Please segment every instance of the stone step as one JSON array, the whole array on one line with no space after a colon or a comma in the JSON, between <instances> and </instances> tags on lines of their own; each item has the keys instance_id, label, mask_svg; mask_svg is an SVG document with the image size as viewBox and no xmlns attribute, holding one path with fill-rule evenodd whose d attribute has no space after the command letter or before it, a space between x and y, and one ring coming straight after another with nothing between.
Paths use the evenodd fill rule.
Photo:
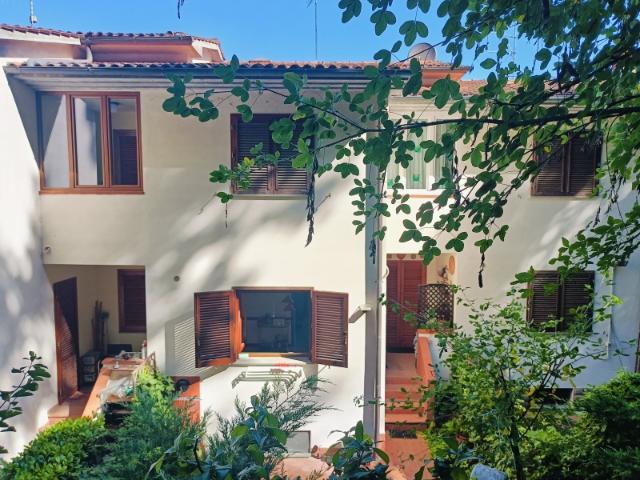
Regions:
<instances>
[{"instance_id":1,"label":"stone step","mask_svg":"<svg viewBox=\"0 0 640 480\"><path fill-rule=\"evenodd\" d=\"M385 383L388 385L399 385L397 384L406 385L421 385L421 378L415 374L411 375L405 375L391 374L387 372L385 379Z\"/></svg>"},{"instance_id":2,"label":"stone step","mask_svg":"<svg viewBox=\"0 0 640 480\"><path fill-rule=\"evenodd\" d=\"M427 417L423 414L402 409L396 409L390 412L385 412L385 423L388 430L393 430L394 426L406 424L419 426L427 423Z\"/></svg>"}]
</instances>

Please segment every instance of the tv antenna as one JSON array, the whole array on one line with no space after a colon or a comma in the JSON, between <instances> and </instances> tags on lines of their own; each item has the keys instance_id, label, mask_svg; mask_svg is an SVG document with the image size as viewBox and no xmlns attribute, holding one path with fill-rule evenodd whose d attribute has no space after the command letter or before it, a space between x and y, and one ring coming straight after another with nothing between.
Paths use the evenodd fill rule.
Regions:
<instances>
[{"instance_id":1,"label":"tv antenna","mask_svg":"<svg viewBox=\"0 0 640 480\"><path fill-rule=\"evenodd\" d=\"M35 16L34 2L33 0L29 0L29 23L32 28L37 22L38 21L36 15Z\"/></svg>"},{"instance_id":2,"label":"tv antenna","mask_svg":"<svg viewBox=\"0 0 640 480\"><path fill-rule=\"evenodd\" d=\"M313 3L314 7L314 35L315 55L315 59L317 62L319 58L318 51L318 0L308 0L307 8Z\"/></svg>"}]
</instances>

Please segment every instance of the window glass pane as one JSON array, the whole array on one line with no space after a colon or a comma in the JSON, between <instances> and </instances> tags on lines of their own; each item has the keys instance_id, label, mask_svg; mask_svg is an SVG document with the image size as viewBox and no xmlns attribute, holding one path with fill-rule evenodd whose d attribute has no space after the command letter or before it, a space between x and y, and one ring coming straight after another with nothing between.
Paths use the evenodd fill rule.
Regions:
<instances>
[{"instance_id":1,"label":"window glass pane","mask_svg":"<svg viewBox=\"0 0 640 480\"><path fill-rule=\"evenodd\" d=\"M386 172L386 176L387 188L392 189L396 176L400 175L399 170L399 164L395 163L394 158L392 157L387 167Z\"/></svg>"},{"instance_id":2,"label":"window glass pane","mask_svg":"<svg viewBox=\"0 0 640 480\"><path fill-rule=\"evenodd\" d=\"M244 352L280 352L309 353L311 325L311 296L309 291L261 291L241 290L237 292L240 303L240 311L242 316Z\"/></svg>"},{"instance_id":3,"label":"window glass pane","mask_svg":"<svg viewBox=\"0 0 640 480\"><path fill-rule=\"evenodd\" d=\"M77 181L78 185L103 185L104 181L103 176L101 135L101 102L100 98L74 98L75 132L77 176Z\"/></svg>"},{"instance_id":4,"label":"window glass pane","mask_svg":"<svg viewBox=\"0 0 640 480\"><path fill-rule=\"evenodd\" d=\"M69 158L67 130L68 126L65 97L61 95L41 95L40 100L42 156L44 175L44 183L46 187L55 187L62 188L69 187Z\"/></svg>"},{"instance_id":5,"label":"window glass pane","mask_svg":"<svg viewBox=\"0 0 640 480\"><path fill-rule=\"evenodd\" d=\"M111 181L113 185L138 185L138 166L137 111L136 100L131 98L109 98L111 157Z\"/></svg>"},{"instance_id":6,"label":"window glass pane","mask_svg":"<svg viewBox=\"0 0 640 480\"><path fill-rule=\"evenodd\" d=\"M443 175L443 171L448 171L452 168L453 158L453 153L437 156L433 161L433 167L434 183L440 180ZM451 128L447 125L436 125L436 143L441 144L442 142L442 136Z\"/></svg>"},{"instance_id":7,"label":"window glass pane","mask_svg":"<svg viewBox=\"0 0 640 480\"><path fill-rule=\"evenodd\" d=\"M405 187L408 189L425 189L428 181L428 173L427 164L424 160L424 151L420 145L421 140L424 140L424 134L421 138L411 133L409 137L415 144L414 152L410 152L412 159L406 171L406 183Z\"/></svg>"}]
</instances>

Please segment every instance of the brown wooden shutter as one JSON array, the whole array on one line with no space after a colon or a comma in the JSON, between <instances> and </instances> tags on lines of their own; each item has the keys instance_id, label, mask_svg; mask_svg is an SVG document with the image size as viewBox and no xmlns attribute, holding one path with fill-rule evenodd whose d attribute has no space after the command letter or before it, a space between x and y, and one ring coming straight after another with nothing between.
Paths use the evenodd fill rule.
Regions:
<instances>
[{"instance_id":1,"label":"brown wooden shutter","mask_svg":"<svg viewBox=\"0 0 640 480\"><path fill-rule=\"evenodd\" d=\"M564 190L565 174L564 170L565 146L562 145L560 139L555 139L548 145L551 149L549 153L545 153L541 145L537 153L538 161L542 166L540 171L533 181L533 195L540 196L558 196L564 194Z\"/></svg>"},{"instance_id":2,"label":"brown wooden shutter","mask_svg":"<svg viewBox=\"0 0 640 480\"><path fill-rule=\"evenodd\" d=\"M595 271L580 271L572 274L564 280L562 288L562 303L561 314L564 323L560 326L564 329L568 328L571 322L575 321L575 309L587 305L591 305L593 300L592 295L595 278ZM591 307L586 317L591 320L593 312Z\"/></svg>"},{"instance_id":3,"label":"brown wooden shutter","mask_svg":"<svg viewBox=\"0 0 640 480\"><path fill-rule=\"evenodd\" d=\"M535 326L543 325L551 320L555 320L559 317L561 292L559 287L551 293L547 294L545 290L545 285L554 283L559 284L560 278L558 272L554 271L536 271L534 278L528 287L532 290L532 294L528 299L528 322Z\"/></svg>"},{"instance_id":4,"label":"brown wooden shutter","mask_svg":"<svg viewBox=\"0 0 640 480\"><path fill-rule=\"evenodd\" d=\"M276 171L276 178L275 180L277 193L290 194L306 194L308 190L309 186L310 175L307 169L299 168L294 168L292 164L293 159L297 156L297 142L299 137L302 132L302 124L298 124L295 129L292 143L289 148L280 150L280 157Z\"/></svg>"},{"instance_id":5,"label":"brown wooden shutter","mask_svg":"<svg viewBox=\"0 0 640 480\"><path fill-rule=\"evenodd\" d=\"M573 137L568 145L570 157L568 176L567 191L569 195L585 197L591 196L596 185L595 173L601 152L601 144L595 145L583 137Z\"/></svg>"},{"instance_id":6,"label":"brown wooden shutter","mask_svg":"<svg viewBox=\"0 0 640 480\"><path fill-rule=\"evenodd\" d=\"M272 120L256 117L249 123L242 122L240 115L233 114L231 118L232 146L232 167L235 167L243 161L245 157L254 158L250 150L259 143L263 143L263 152L269 152L271 147L271 133L269 130L269 126ZM273 187L271 177L272 166L264 166L251 168L250 177L250 184L249 188L241 190L233 185L233 190L237 192L250 193L268 193Z\"/></svg>"},{"instance_id":7,"label":"brown wooden shutter","mask_svg":"<svg viewBox=\"0 0 640 480\"><path fill-rule=\"evenodd\" d=\"M145 272L141 269L120 269L118 273L119 303L119 326L121 332L146 332L146 304L145 281Z\"/></svg>"},{"instance_id":8,"label":"brown wooden shutter","mask_svg":"<svg viewBox=\"0 0 640 480\"><path fill-rule=\"evenodd\" d=\"M239 319L238 300L232 291L217 291L213 292L195 293L194 317L195 321L196 367L227 365L235 361L240 350L241 335Z\"/></svg>"},{"instance_id":9,"label":"brown wooden shutter","mask_svg":"<svg viewBox=\"0 0 640 480\"><path fill-rule=\"evenodd\" d=\"M313 363L346 367L348 366L348 294L343 293L313 291L312 300L313 304L312 327L312 338L311 359Z\"/></svg>"},{"instance_id":10,"label":"brown wooden shutter","mask_svg":"<svg viewBox=\"0 0 640 480\"><path fill-rule=\"evenodd\" d=\"M306 194L309 186L310 174L306 169L293 168L292 161L297 154L297 140L303 128L300 123L294 132L293 141L289 148L280 150L280 158L277 166L269 165L262 167L251 168L250 177L250 188L241 190L235 186L233 188L235 192L258 193ZM252 158L250 150L259 143L263 144L263 153L275 153L276 147L272 139L270 124L285 115L255 114L251 122L247 123L242 122L240 115L235 114L231 115L232 148L232 166L234 167L246 157Z\"/></svg>"}]
</instances>

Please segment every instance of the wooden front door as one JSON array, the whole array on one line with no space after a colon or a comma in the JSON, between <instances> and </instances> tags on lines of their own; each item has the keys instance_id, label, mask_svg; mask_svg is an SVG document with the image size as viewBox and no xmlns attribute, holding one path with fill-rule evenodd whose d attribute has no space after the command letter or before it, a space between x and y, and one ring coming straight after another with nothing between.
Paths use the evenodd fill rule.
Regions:
<instances>
[{"instance_id":1,"label":"wooden front door","mask_svg":"<svg viewBox=\"0 0 640 480\"><path fill-rule=\"evenodd\" d=\"M78 322L77 299L77 289L76 278L72 278L53 284L55 311L56 356L58 375L58 401L61 403L74 394L78 388L78 370L77 366L78 358Z\"/></svg>"},{"instance_id":2,"label":"wooden front door","mask_svg":"<svg viewBox=\"0 0 640 480\"><path fill-rule=\"evenodd\" d=\"M389 271L387 279L387 327L386 331L387 343L387 348L392 351L413 351L413 343L417 328L404 320L405 314L410 313L416 313L418 302L418 286L426 282L425 267L421 260L388 260L387 264ZM396 304L397 308L391 306Z\"/></svg>"}]
</instances>

